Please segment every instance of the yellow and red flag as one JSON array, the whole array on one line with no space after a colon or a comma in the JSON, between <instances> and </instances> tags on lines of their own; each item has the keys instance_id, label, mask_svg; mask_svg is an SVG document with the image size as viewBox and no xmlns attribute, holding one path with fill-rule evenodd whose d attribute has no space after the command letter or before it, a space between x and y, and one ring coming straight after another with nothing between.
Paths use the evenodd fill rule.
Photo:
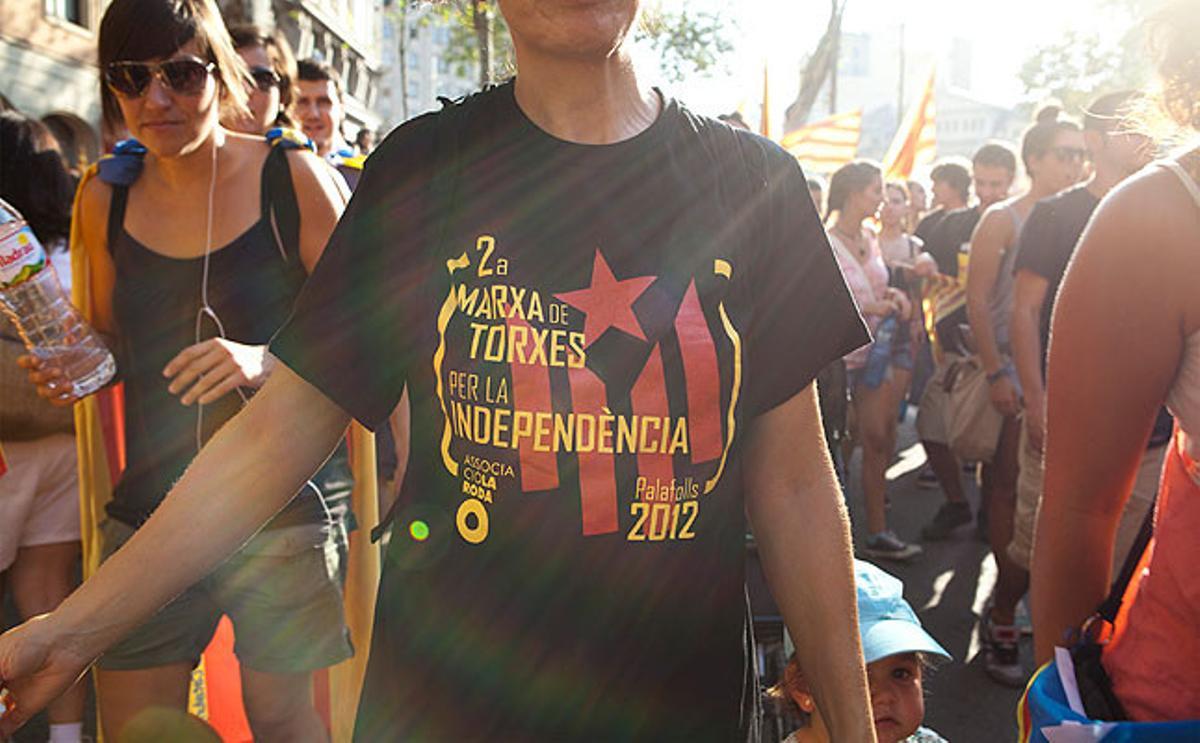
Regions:
<instances>
[{"instance_id":1,"label":"yellow and red flag","mask_svg":"<svg viewBox=\"0 0 1200 743\"><path fill-rule=\"evenodd\" d=\"M919 166L932 164L936 156L936 119L935 86L936 70L931 70L921 98L907 113L883 161L883 167L885 180L907 180Z\"/></svg>"},{"instance_id":2,"label":"yellow and red flag","mask_svg":"<svg viewBox=\"0 0 1200 743\"><path fill-rule=\"evenodd\" d=\"M0 478L7 472L7 465L4 457L4 453L2 448L0 448Z\"/></svg>"},{"instance_id":3,"label":"yellow and red flag","mask_svg":"<svg viewBox=\"0 0 1200 743\"><path fill-rule=\"evenodd\" d=\"M851 112L838 114L792 131L784 136L780 144L799 161L804 171L829 174L856 158L861 137L863 113L860 109Z\"/></svg>"},{"instance_id":4,"label":"yellow and red flag","mask_svg":"<svg viewBox=\"0 0 1200 743\"><path fill-rule=\"evenodd\" d=\"M768 67L764 62L763 73L763 82L761 112L760 127L760 134L769 139L771 138L771 128L769 98L769 76Z\"/></svg>"}]
</instances>

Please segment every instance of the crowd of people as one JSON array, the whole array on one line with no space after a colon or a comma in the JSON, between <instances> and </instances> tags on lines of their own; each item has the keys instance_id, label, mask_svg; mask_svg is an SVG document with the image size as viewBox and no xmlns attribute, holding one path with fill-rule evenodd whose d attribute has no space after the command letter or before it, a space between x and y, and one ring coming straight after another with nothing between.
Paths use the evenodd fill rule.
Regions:
<instances>
[{"instance_id":1,"label":"crowd of people","mask_svg":"<svg viewBox=\"0 0 1200 743\"><path fill-rule=\"evenodd\" d=\"M920 546L973 528L993 554L996 582L978 624L989 677L1022 689L1036 671L1021 664L1021 605L1030 609L1038 664L1089 641L1106 595L1124 607L1090 678L1116 707L1086 709L1096 720L1200 721L1200 585L1194 576L1200 508L1200 307L1191 281L1200 269L1200 6L1174 0L1153 28L1162 88L1105 92L1073 118L1055 104L1039 109L1018 146L983 141L971 160L936 163L927 187L863 159L808 181L793 158L731 116L713 122L643 82L624 45L639 2L626 0L602 17L565 2L502 0L520 75L400 126L377 147L366 129L348 143L339 75L321 60L297 60L280 33L224 24L213 0L113 0L98 27L104 122L126 140L79 178L68 172L46 127L14 110L0 112L0 197L23 213L81 312L114 352L120 388L79 400L61 368L21 349L17 328L0 319L1 570L23 624L0 636L0 736L47 708L51 743L82 741L87 669L91 670L104 737L120 741L153 710L177 711L155 734L183 740L191 674L224 615L233 622L245 713L256 740L321 741L330 736L314 702L314 672L369 653L357 685L356 740L741 740L763 735L754 656L746 647L745 540L749 530L788 632L789 664L766 697L795 727L788 741L942 741L924 725L923 674L933 660L952 661L905 600L902 583L873 563L930 559ZM917 535L889 526L889 470L911 406L931 485L946 499ZM351 633L343 604L348 547L393 524L369 642ZM350 491L377 480L380 524L360 522ZM853 541L842 488L862 492L865 538ZM352 420L375 432L376 458L347 443ZM981 505L972 511L963 466L977 472ZM121 451L117 472L95 452Z\"/></svg>"}]
</instances>

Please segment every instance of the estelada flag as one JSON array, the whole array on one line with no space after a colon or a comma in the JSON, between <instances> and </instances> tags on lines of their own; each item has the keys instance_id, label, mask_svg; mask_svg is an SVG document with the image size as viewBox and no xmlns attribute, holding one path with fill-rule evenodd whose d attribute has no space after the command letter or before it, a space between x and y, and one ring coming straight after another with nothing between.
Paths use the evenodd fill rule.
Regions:
<instances>
[{"instance_id":1,"label":"estelada flag","mask_svg":"<svg viewBox=\"0 0 1200 743\"><path fill-rule=\"evenodd\" d=\"M936 122L935 87L936 69L931 71L921 98L909 111L905 117L883 161L884 180L907 180L919 166L931 164L936 156Z\"/></svg>"},{"instance_id":2,"label":"estelada flag","mask_svg":"<svg viewBox=\"0 0 1200 743\"><path fill-rule=\"evenodd\" d=\"M799 161L804 171L829 174L853 160L857 156L862 130L863 111L859 110L838 114L787 133L779 143Z\"/></svg>"},{"instance_id":3,"label":"estelada flag","mask_svg":"<svg viewBox=\"0 0 1200 743\"><path fill-rule=\"evenodd\" d=\"M771 127L769 97L769 75L767 66L764 62L763 73L763 83L760 126L760 134L766 138L771 139Z\"/></svg>"}]
</instances>

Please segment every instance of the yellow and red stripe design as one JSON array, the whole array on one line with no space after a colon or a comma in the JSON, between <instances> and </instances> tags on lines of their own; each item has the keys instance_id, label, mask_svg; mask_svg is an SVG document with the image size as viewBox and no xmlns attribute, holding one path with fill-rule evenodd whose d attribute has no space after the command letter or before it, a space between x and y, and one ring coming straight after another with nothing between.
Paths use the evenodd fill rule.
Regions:
<instances>
[{"instance_id":1,"label":"yellow and red stripe design","mask_svg":"<svg viewBox=\"0 0 1200 743\"><path fill-rule=\"evenodd\" d=\"M798 160L805 171L829 174L856 158L861 137L863 112L859 110L838 114L787 133L779 143Z\"/></svg>"}]
</instances>

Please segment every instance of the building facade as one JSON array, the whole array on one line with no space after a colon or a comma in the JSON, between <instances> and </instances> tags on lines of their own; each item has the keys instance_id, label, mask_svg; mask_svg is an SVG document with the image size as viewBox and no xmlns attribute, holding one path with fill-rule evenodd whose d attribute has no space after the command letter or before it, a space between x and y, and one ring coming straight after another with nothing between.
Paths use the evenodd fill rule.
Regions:
<instances>
[{"instance_id":1,"label":"building facade","mask_svg":"<svg viewBox=\"0 0 1200 743\"><path fill-rule=\"evenodd\" d=\"M102 150L99 77L96 56L96 33L106 0L4 0L0 5L0 93L16 109L47 124L60 143L64 156L73 168L79 168L96 159Z\"/></svg>"},{"instance_id":2,"label":"building facade","mask_svg":"<svg viewBox=\"0 0 1200 743\"><path fill-rule=\"evenodd\" d=\"M384 120L384 129L390 129L407 119L438 108L438 96L457 98L478 89L477 81L458 66L450 63L448 51L453 42L449 22L430 15L425 7L402 9L397 0L383 18L383 75L380 86L380 113Z\"/></svg>"}]
</instances>

